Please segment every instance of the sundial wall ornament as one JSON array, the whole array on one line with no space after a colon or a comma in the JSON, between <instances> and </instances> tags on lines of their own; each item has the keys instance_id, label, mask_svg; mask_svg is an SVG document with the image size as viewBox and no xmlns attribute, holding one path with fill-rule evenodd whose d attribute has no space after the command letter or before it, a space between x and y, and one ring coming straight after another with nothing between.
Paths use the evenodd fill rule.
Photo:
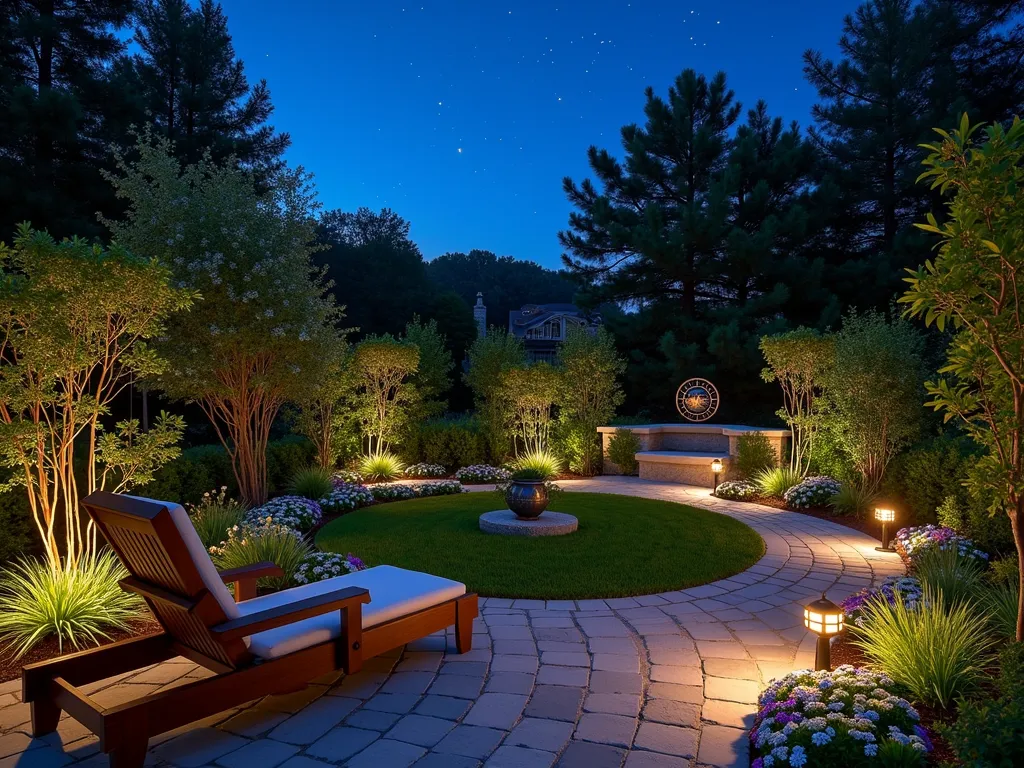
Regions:
<instances>
[{"instance_id":1,"label":"sundial wall ornament","mask_svg":"<svg viewBox=\"0 0 1024 768\"><path fill-rule=\"evenodd\" d=\"M719 406L719 392L712 382L702 378L691 378L682 383L676 393L676 405L679 412L685 419L696 422L701 422L709 419L716 413Z\"/></svg>"}]
</instances>

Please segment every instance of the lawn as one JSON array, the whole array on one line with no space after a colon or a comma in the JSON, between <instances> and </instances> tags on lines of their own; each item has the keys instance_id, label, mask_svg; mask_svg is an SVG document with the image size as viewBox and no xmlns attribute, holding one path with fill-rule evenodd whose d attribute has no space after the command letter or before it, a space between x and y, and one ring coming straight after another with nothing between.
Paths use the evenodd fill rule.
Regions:
<instances>
[{"instance_id":1,"label":"lawn","mask_svg":"<svg viewBox=\"0 0 1024 768\"><path fill-rule=\"evenodd\" d=\"M700 585L738 573L756 562L765 551L761 537L745 524L719 514L671 502L605 494L562 493L551 503L552 510L571 513L579 519L579 531L567 536L544 538L503 537L481 533L478 527L479 514L504 506L494 493L477 492L376 505L347 514L324 527L315 540L323 550L356 554L370 565L387 564L433 573L466 583L468 589L485 596L551 599L577 599L644 595Z\"/></svg>"}]
</instances>

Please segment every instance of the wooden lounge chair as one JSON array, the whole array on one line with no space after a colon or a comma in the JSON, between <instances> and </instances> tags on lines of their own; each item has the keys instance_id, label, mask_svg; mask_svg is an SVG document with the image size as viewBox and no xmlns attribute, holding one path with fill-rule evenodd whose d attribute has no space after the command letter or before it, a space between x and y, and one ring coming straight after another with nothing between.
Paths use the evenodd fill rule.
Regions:
<instances>
[{"instance_id":1,"label":"wooden lounge chair","mask_svg":"<svg viewBox=\"0 0 1024 768\"><path fill-rule=\"evenodd\" d=\"M427 574L383 566L255 598L256 578L281 574L278 567L269 563L218 573L184 510L178 505L97 491L84 500L85 507L131 575L120 586L143 597L164 630L160 634L126 640L24 667L23 701L30 703L33 736L54 732L63 710L95 734L114 768L139 768L144 762L149 738L264 696L301 690L312 680L333 671L358 672L363 660L454 625L458 653L470 651L473 619L478 615L477 595L467 593L463 584ZM79 687L181 655L218 674L105 709ZM225 584L235 583L236 604Z\"/></svg>"}]
</instances>

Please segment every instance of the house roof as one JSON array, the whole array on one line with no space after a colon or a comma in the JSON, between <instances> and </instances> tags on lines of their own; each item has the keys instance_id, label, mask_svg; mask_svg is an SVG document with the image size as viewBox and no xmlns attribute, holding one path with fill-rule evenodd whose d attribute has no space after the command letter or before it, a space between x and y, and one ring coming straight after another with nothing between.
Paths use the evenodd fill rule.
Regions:
<instances>
[{"instance_id":1,"label":"house roof","mask_svg":"<svg viewBox=\"0 0 1024 768\"><path fill-rule=\"evenodd\" d=\"M525 305L519 310L510 310L509 315L509 329L516 335L522 335L530 328L537 326L552 318L563 315L577 317L585 321L579 308L572 304L564 303L531 305Z\"/></svg>"}]
</instances>

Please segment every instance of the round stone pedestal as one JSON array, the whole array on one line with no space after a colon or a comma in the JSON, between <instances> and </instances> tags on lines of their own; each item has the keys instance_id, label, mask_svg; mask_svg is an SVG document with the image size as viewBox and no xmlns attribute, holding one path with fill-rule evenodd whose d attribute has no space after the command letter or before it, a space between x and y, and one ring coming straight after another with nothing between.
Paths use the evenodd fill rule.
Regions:
<instances>
[{"instance_id":1,"label":"round stone pedestal","mask_svg":"<svg viewBox=\"0 0 1024 768\"><path fill-rule=\"evenodd\" d=\"M530 537L547 536L557 536L569 534L577 530L578 522L576 517L569 514L550 511L543 512L539 517L531 519L520 519L510 510L506 509L483 513L479 519L479 527L485 533L510 536L526 536Z\"/></svg>"}]
</instances>

